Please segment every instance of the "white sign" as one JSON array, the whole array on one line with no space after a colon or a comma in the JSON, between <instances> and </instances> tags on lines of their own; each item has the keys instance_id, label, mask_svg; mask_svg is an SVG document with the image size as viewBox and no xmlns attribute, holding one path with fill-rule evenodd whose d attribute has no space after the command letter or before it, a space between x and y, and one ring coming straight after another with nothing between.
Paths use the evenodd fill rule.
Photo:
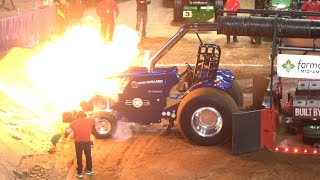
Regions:
<instances>
[{"instance_id":1,"label":"white sign","mask_svg":"<svg viewBox=\"0 0 320 180\"><path fill-rule=\"evenodd\" d=\"M192 11L183 11L183 17L188 17L186 18L191 17L192 17Z\"/></svg>"},{"instance_id":2,"label":"white sign","mask_svg":"<svg viewBox=\"0 0 320 180\"><path fill-rule=\"evenodd\" d=\"M309 55L305 55L279 54L277 60L277 70L278 76L283 77L298 78L319 79L320 79L320 56Z\"/></svg>"},{"instance_id":3,"label":"white sign","mask_svg":"<svg viewBox=\"0 0 320 180\"><path fill-rule=\"evenodd\" d=\"M320 116L320 109L318 108L295 108L294 111L294 116L297 117L307 117Z\"/></svg>"}]
</instances>

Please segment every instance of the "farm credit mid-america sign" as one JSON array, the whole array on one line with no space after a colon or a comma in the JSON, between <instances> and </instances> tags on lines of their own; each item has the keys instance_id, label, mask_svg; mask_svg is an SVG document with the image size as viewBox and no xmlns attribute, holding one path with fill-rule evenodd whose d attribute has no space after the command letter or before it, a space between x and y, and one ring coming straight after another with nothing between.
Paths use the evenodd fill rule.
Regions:
<instances>
[{"instance_id":1,"label":"farm credit mid-america sign","mask_svg":"<svg viewBox=\"0 0 320 180\"><path fill-rule=\"evenodd\" d=\"M301 55L283 54L279 54L277 60L277 70L278 76L282 77L297 78L320 79L320 56L308 55Z\"/></svg>"}]
</instances>

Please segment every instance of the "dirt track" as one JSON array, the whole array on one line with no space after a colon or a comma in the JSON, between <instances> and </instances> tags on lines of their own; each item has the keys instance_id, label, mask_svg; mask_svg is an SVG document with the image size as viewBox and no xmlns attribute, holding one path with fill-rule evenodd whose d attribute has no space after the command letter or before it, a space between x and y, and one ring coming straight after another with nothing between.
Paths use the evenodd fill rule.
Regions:
<instances>
[{"instance_id":1,"label":"dirt track","mask_svg":"<svg viewBox=\"0 0 320 180\"><path fill-rule=\"evenodd\" d=\"M93 160L96 173L90 178L86 177L83 179L300 179L304 178L311 179L317 179L319 164L319 157L277 154L264 150L248 154L240 155L232 155L230 143L220 147L198 147L185 142L182 138L179 133L173 133L169 135L161 135L157 133L137 133L127 141L121 142L114 140L96 140L95 146L93 150ZM26 173L24 177L36 177L33 179L43 179L40 177L49 177L49 179L77 179L72 177L76 168L74 163L72 142L65 145L59 145L57 154L53 155L47 155L33 156L23 159L21 164L18 169Z\"/></svg>"}]
</instances>

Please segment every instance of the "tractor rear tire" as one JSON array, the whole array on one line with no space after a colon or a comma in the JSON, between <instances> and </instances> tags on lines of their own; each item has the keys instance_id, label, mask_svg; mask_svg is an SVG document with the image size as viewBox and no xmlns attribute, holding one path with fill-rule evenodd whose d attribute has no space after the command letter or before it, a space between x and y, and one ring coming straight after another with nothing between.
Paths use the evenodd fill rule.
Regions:
<instances>
[{"instance_id":1,"label":"tractor rear tire","mask_svg":"<svg viewBox=\"0 0 320 180\"><path fill-rule=\"evenodd\" d=\"M233 98L227 93L221 90L213 88L200 88L191 92L184 97L181 102L178 108L177 115L177 121L178 127L183 137L189 142L196 145L209 146L215 145L222 144L226 142L231 139L232 133L232 113L238 112L238 108Z\"/></svg>"},{"instance_id":2,"label":"tractor rear tire","mask_svg":"<svg viewBox=\"0 0 320 180\"><path fill-rule=\"evenodd\" d=\"M174 22L182 22L183 20L183 0L174 0L174 13L173 11L174 17Z\"/></svg>"},{"instance_id":3,"label":"tractor rear tire","mask_svg":"<svg viewBox=\"0 0 320 180\"><path fill-rule=\"evenodd\" d=\"M100 114L97 117L95 126L93 127L92 134L98 139L105 139L111 137L114 133L117 127L117 124L116 117L112 114L108 112L104 112Z\"/></svg>"}]
</instances>

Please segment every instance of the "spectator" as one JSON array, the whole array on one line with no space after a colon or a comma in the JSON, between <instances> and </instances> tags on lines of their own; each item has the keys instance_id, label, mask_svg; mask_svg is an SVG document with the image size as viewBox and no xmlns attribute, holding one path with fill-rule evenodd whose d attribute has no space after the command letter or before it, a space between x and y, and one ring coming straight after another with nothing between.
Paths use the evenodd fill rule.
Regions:
<instances>
[{"instance_id":1,"label":"spectator","mask_svg":"<svg viewBox=\"0 0 320 180\"><path fill-rule=\"evenodd\" d=\"M86 163L87 175L92 175L94 172L92 167L92 163L91 150L92 141L90 138L92 131L93 128L95 124L95 120L92 118L87 118L86 119L84 111L80 111L79 113L78 111L77 119L71 122L70 126L67 128L64 134L64 138L67 138L70 133L73 132L74 134L75 149L77 161L77 171L76 176L79 177L83 177L82 172L82 153L84 150L84 152L86 159Z\"/></svg>"},{"instance_id":2,"label":"spectator","mask_svg":"<svg viewBox=\"0 0 320 180\"><path fill-rule=\"evenodd\" d=\"M226 5L225 7L227 11L236 11L240 8L240 4L239 0L228 0L226 1ZM235 16L238 14L235 12L227 12L227 15L231 16ZM238 42L237 36L235 35L233 35L233 40L234 42ZM230 43L230 34L228 34L227 37L227 43Z\"/></svg>"},{"instance_id":3,"label":"spectator","mask_svg":"<svg viewBox=\"0 0 320 180\"><path fill-rule=\"evenodd\" d=\"M114 12L116 13L116 17L120 16L119 15L119 11L117 3L116 4L115 0L102 0L97 4L96 11L97 15L100 17L101 21L101 34L104 39L108 28L109 38L110 42L111 41L113 40L114 24Z\"/></svg>"},{"instance_id":4,"label":"spectator","mask_svg":"<svg viewBox=\"0 0 320 180\"><path fill-rule=\"evenodd\" d=\"M304 11L316 12L320 12L320 3L316 0L309 0L307 1L301 6L301 10ZM314 20L320 20L320 16L307 16L307 19Z\"/></svg>"},{"instance_id":5,"label":"spectator","mask_svg":"<svg viewBox=\"0 0 320 180\"><path fill-rule=\"evenodd\" d=\"M148 7L147 7L151 2L151 0L136 0L137 7L136 8L137 14L136 29L139 33L140 26L142 20L142 31L141 33L142 37L146 37L146 27L148 19Z\"/></svg>"}]
</instances>

